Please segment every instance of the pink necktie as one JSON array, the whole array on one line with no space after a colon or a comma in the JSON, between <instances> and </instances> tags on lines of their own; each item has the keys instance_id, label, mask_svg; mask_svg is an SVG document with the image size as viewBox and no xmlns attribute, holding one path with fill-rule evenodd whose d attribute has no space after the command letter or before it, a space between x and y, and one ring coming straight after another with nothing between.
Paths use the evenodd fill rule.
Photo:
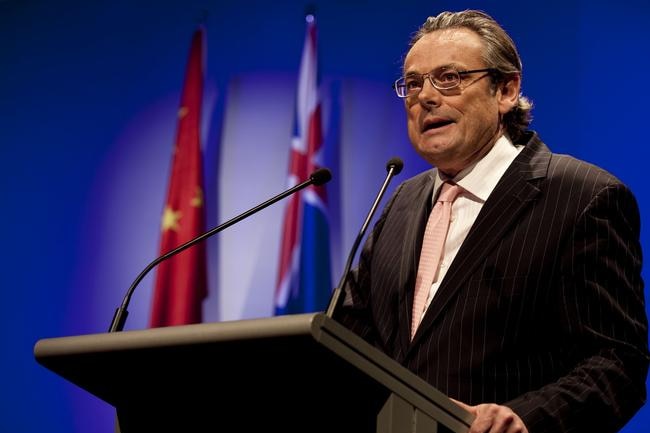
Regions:
<instances>
[{"instance_id":1,"label":"pink necktie","mask_svg":"<svg viewBox=\"0 0 650 433\"><path fill-rule=\"evenodd\" d=\"M419 325L430 289L438 270L449 226L452 204L463 188L444 182L439 197L429 217L424 235L416 280L412 316L411 335L412 339Z\"/></svg>"}]
</instances>

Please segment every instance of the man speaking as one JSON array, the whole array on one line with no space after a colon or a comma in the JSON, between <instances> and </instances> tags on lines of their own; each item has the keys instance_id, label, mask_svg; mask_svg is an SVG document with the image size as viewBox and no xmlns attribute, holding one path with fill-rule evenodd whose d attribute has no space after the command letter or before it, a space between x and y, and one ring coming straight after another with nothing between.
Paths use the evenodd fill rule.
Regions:
<instances>
[{"instance_id":1,"label":"man speaking","mask_svg":"<svg viewBox=\"0 0 650 433\"><path fill-rule=\"evenodd\" d=\"M491 17L477 10L430 16L413 38L404 61L403 76L393 84L397 95L405 104L409 138L418 154L434 167L399 185L365 244L358 268L352 271L345 289L345 301L334 317L456 401L476 416L469 432L590 432L615 432L623 426L645 401L645 381L648 367L647 326L641 275L640 218L635 197L623 183L602 169L569 156L553 154L535 132L529 130L531 103L521 95L521 62L513 41ZM548 85L561 85L561 65L554 65Z\"/></svg>"}]
</instances>

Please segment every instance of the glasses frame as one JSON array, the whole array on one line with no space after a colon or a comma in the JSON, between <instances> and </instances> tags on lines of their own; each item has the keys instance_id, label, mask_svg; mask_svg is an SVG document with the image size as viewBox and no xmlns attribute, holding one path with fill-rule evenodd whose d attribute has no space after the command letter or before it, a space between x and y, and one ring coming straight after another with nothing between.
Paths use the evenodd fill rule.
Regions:
<instances>
[{"instance_id":1,"label":"glasses frame","mask_svg":"<svg viewBox=\"0 0 650 433\"><path fill-rule=\"evenodd\" d=\"M458 83L457 83L450 87L443 87L436 84L431 75L439 69L433 70L425 74L413 74L410 76L421 76L423 84L426 77L432 85L432 86L438 90L449 90L457 88L461 85L463 76L475 73L486 72L493 74L497 73L499 69L493 68L486 68L470 70L459 71L452 68L446 68L446 70L451 70L456 72L459 77ZM405 75L395 80L392 86L399 98L404 99L418 94L422 89L416 93L409 95L408 93L402 96L399 92L398 87L398 82L407 80ZM401 86L405 88L405 83Z\"/></svg>"}]
</instances>

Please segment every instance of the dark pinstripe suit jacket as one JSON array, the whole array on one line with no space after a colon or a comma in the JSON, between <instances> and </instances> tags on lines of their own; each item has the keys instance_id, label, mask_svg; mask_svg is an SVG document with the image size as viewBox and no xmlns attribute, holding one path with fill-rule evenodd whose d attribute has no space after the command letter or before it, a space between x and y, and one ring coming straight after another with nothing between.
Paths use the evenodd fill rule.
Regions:
<instances>
[{"instance_id":1,"label":"dark pinstripe suit jacket","mask_svg":"<svg viewBox=\"0 0 650 433\"><path fill-rule=\"evenodd\" d=\"M531 433L581 431L592 433L614 431L621 427L645 401L645 380L648 366L647 321L644 304L639 237L639 212L633 195L620 181L603 170L568 156L552 154L532 131L524 139L525 148L511 164L484 205L424 317L413 341L409 341L414 281L424 229L430 208L434 171L425 172L401 184L389 201L364 247L358 268L350 276L344 307L336 314L339 320L449 396L471 404L494 402L508 405L520 415Z\"/></svg>"}]
</instances>

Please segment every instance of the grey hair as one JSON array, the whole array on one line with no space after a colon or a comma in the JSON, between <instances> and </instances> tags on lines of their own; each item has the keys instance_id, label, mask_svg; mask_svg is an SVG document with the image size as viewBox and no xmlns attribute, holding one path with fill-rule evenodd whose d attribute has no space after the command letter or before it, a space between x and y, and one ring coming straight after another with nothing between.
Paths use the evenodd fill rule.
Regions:
<instances>
[{"instance_id":1,"label":"grey hair","mask_svg":"<svg viewBox=\"0 0 650 433\"><path fill-rule=\"evenodd\" d=\"M494 19L484 12L476 10L466 10L458 12L443 12L435 16L428 17L426 21L416 32L410 40L409 49L426 34L440 30L459 28L466 28L476 33L485 44L486 48L482 57L487 67L496 69L498 73L493 77L493 83L500 82L507 82L509 75L518 74L521 78L522 70L522 62L513 41L505 31ZM517 141L530 124L532 119L531 113L532 105L531 101L520 93L518 99L517 105L504 115L502 120L507 133L513 141Z\"/></svg>"}]
</instances>

